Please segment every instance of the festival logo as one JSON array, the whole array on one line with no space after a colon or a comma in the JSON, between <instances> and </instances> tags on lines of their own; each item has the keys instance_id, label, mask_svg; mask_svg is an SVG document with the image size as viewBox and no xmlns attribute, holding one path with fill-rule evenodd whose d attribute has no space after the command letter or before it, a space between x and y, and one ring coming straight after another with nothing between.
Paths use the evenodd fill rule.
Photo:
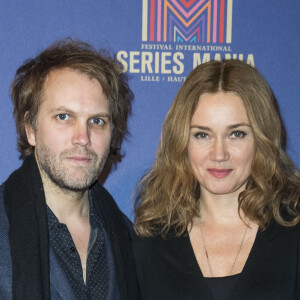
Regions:
<instances>
[{"instance_id":1,"label":"festival logo","mask_svg":"<svg viewBox=\"0 0 300 300\"><path fill-rule=\"evenodd\" d=\"M203 43L231 43L232 33L232 9L233 5L232 0L227 0L227 5L225 0L202 0L198 1L194 0L143 0L142 36L142 42L162 42Z\"/></svg>"},{"instance_id":2,"label":"festival logo","mask_svg":"<svg viewBox=\"0 0 300 300\"><path fill-rule=\"evenodd\" d=\"M121 50L117 53L117 57L123 66L124 72L128 72L132 74L140 74L141 81L162 82L180 82L184 81L188 73L199 64L214 60L231 59L231 58L243 60L254 66L254 54L235 53L233 47L234 43L233 30L234 8L233 0L142 0L141 25L141 40L140 49L135 51L129 51Z\"/></svg>"}]
</instances>

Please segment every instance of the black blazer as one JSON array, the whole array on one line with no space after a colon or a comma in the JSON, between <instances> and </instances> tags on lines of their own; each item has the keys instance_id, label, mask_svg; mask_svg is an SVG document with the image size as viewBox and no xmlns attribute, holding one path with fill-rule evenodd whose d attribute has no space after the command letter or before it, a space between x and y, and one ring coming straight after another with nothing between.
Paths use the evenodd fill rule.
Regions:
<instances>
[{"instance_id":1,"label":"black blazer","mask_svg":"<svg viewBox=\"0 0 300 300\"><path fill-rule=\"evenodd\" d=\"M300 299L300 224L294 227L283 227L273 222L264 232L259 231L247 261L241 274L230 294L226 299L231 300L287 300ZM152 238L134 238L134 249L138 273L138 277L142 292L143 299L156 300L202 300L214 300L212 295L201 272L192 249L188 234L181 237L164 239L159 236Z\"/></svg>"}]
</instances>

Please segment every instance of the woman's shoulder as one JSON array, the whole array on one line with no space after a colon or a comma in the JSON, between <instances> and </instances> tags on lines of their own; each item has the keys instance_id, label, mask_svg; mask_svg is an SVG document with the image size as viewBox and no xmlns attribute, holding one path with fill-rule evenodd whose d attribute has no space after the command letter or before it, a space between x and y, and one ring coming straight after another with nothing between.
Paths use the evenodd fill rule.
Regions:
<instances>
[{"instance_id":1,"label":"woman's shoulder","mask_svg":"<svg viewBox=\"0 0 300 300\"><path fill-rule=\"evenodd\" d=\"M143 247L141 248L147 247L151 247L149 248L156 247L162 247L166 246L171 243L171 244L175 242L177 238L168 234L166 237L159 234L158 234L151 236L142 236L136 234L136 232L133 236L133 245L136 247Z\"/></svg>"},{"instance_id":2,"label":"woman's shoulder","mask_svg":"<svg viewBox=\"0 0 300 300\"><path fill-rule=\"evenodd\" d=\"M274 239L277 240L277 239L288 242L290 240L294 241L292 242L300 241L300 223L298 223L292 226L284 226L278 223L274 220L270 222L270 223L265 230L260 231L259 234L260 238L263 238L263 240L268 240L270 241Z\"/></svg>"},{"instance_id":3,"label":"woman's shoulder","mask_svg":"<svg viewBox=\"0 0 300 300\"><path fill-rule=\"evenodd\" d=\"M165 237L161 235L157 235L150 237L141 237L134 234L133 241L133 247L136 255L140 256L144 256L151 257L157 255L163 255L164 253L169 255L176 256L180 253L181 249L185 247L185 246L188 241L188 234L184 234L178 238L172 234L170 234Z\"/></svg>"}]
</instances>

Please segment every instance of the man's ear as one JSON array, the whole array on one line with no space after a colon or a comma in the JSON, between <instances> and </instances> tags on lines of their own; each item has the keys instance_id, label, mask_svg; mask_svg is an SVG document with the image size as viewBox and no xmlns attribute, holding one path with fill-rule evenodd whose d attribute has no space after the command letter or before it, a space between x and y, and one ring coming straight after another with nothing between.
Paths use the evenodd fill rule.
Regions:
<instances>
[{"instance_id":1,"label":"man's ear","mask_svg":"<svg viewBox=\"0 0 300 300\"><path fill-rule=\"evenodd\" d=\"M26 112L24 116L25 128L27 139L28 143L32 146L34 146L36 145L35 134L35 130L28 120L28 112Z\"/></svg>"}]
</instances>

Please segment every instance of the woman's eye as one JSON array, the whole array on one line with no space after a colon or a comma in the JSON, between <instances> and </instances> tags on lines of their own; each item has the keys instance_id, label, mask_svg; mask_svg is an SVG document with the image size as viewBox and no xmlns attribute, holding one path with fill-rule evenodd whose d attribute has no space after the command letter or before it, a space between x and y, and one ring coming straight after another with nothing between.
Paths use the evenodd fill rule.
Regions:
<instances>
[{"instance_id":1,"label":"woman's eye","mask_svg":"<svg viewBox=\"0 0 300 300\"><path fill-rule=\"evenodd\" d=\"M199 139L205 139L209 137L209 135L207 133L203 132L199 132L195 134L195 137Z\"/></svg>"},{"instance_id":2,"label":"woman's eye","mask_svg":"<svg viewBox=\"0 0 300 300\"><path fill-rule=\"evenodd\" d=\"M231 137L238 139L242 138L247 134L245 132L241 131L234 131L233 133L232 131Z\"/></svg>"},{"instance_id":3,"label":"woman's eye","mask_svg":"<svg viewBox=\"0 0 300 300\"><path fill-rule=\"evenodd\" d=\"M58 119L62 121L68 120L70 117L68 114L58 114L57 116L57 120Z\"/></svg>"},{"instance_id":4,"label":"woman's eye","mask_svg":"<svg viewBox=\"0 0 300 300\"><path fill-rule=\"evenodd\" d=\"M92 120L91 118L91 123L95 125L104 125L104 123L103 119L99 118L93 118Z\"/></svg>"}]
</instances>

